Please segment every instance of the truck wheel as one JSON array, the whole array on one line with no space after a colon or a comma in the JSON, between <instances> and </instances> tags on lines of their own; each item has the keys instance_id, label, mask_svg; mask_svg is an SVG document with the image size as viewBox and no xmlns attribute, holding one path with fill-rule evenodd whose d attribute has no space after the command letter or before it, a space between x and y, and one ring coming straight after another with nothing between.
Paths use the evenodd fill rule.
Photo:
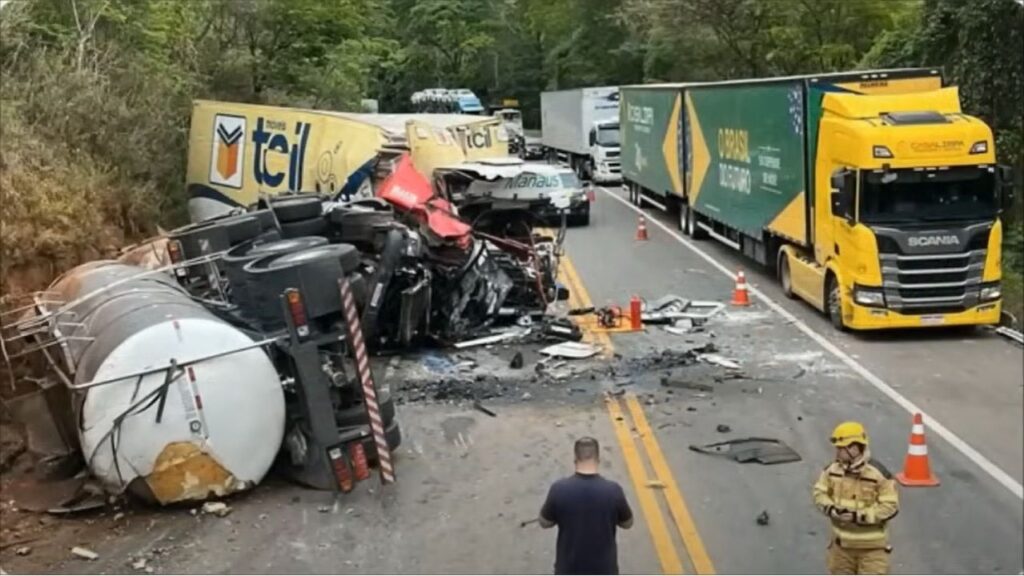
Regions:
<instances>
[{"instance_id":1,"label":"truck wheel","mask_svg":"<svg viewBox=\"0 0 1024 576\"><path fill-rule=\"evenodd\" d=\"M308 236L319 236L324 234L327 230L327 221L322 217L314 217L310 219L286 222L281 222L281 233L284 238L291 239Z\"/></svg>"},{"instance_id":2,"label":"truck wheel","mask_svg":"<svg viewBox=\"0 0 1024 576\"><path fill-rule=\"evenodd\" d=\"M322 214L322 202L318 197L305 195L301 196L284 197L272 200L270 205L277 217L278 221L282 223L302 221L314 218L319 218Z\"/></svg>"},{"instance_id":3,"label":"truck wheel","mask_svg":"<svg viewBox=\"0 0 1024 576\"><path fill-rule=\"evenodd\" d=\"M842 317L841 294L840 287L834 276L829 276L827 284L827 288L826 309L831 323L835 329L842 332L846 332L846 327Z\"/></svg>"},{"instance_id":4,"label":"truck wheel","mask_svg":"<svg viewBox=\"0 0 1024 576\"><path fill-rule=\"evenodd\" d=\"M794 299L795 296L792 290L792 285L791 274L788 256L784 252L780 252L779 263L779 277L783 293L788 299Z\"/></svg>"},{"instance_id":5,"label":"truck wheel","mask_svg":"<svg viewBox=\"0 0 1024 576\"><path fill-rule=\"evenodd\" d=\"M692 236L688 225L688 207L686 204L680 203L678 207L679 211L678 228L685 236Z\"/></svg>"},{"instance_id":6,"label":"truck wheel","mask_svg":"<svg viewBox=\"0 0 1024 576\"><path fill-rule=\"evenodd\" d=\"M688 231L688 235L695 240L702 240L707 238L708 236L707 232L702 228L698 226L695 210L687 205L687 222L686 226Z\"/></svg>"}]
</instances>

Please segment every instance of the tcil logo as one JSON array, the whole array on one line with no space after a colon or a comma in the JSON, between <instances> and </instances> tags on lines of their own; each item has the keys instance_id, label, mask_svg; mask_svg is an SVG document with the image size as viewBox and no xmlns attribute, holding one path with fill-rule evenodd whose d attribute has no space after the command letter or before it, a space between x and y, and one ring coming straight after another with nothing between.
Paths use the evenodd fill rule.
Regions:
<instances>
[{"instance_id":1,"label":"tcil logo","mask_svg":"<svg viewBox=\"0 0 1024 576\"><path fill-rule=\"evenodd\" d=\"M281 186L287 175L287 191L301 191L304 159L310 130L310 123L296 122L294 130L289 133L286 122L267 119L259 117L252 135L254 152L253 159L253 175L257 183L263 186L274 188ZM282 166L287 158L287 167Z\"/></svg>"},{"instance_id":2,"label":"tcil logo","mask_svg":"<svg viewBox=\"0 0 1024 576\"><path fill-rule=\"evenodd\" d=\"M464 138L467 148L474 149L486 149L491 147L493 143L490 129L485 128L485 129L467 131Z\"/></svg>"},{"instance_id":3,"label":"tcil logo","mask_svg":"<svg viewBox=\"0 0 1024 576\"><path fill-rule=\"evenodd\" d=\"M957 246L961 243L956 235L949 234L947 235L913 236L908 238L908 243L910 247L945 246Z\"/></svg>"}]
</instances>

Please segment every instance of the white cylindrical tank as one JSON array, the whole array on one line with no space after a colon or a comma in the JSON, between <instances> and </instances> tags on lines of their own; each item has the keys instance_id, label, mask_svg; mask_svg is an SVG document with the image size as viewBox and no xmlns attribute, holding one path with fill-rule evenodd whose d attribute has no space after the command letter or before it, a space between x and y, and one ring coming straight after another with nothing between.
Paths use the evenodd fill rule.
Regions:
<instances>
[{"instance_id":1,"label":"white cylindrical tank","mask_svg":"<svg viewBox=\"0 0 1024 576\"><path fill-rule=\"evenodd\" d=\"M90 263L72 270L56 281L50 289L66 304L92 294L58 317L57 325L68 339L66 352L74 365L74 385L114 378L114 382L74 392L71 401L84 457L93 474L113 490L128 490L162 504L220 496L251 487L262 479L272 464L282 442L285 416L284 398L279 375L266 353L259 347L228 353L253 344L254 340L193 301L168 274L148 273L142 268L113 263ZM167 369L127 379L117 377L168 365L173 360L185 366L169 384ZM195 362L190 361L220 353L228 354Z\"/></svg>"}]
</instances>

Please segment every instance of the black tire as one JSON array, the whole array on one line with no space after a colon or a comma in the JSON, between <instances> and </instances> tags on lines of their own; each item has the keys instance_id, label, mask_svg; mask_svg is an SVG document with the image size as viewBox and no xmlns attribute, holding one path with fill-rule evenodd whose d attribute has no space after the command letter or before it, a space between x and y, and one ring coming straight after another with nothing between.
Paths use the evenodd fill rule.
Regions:
<instances>
[{"instance_id":1,"label":"black tire","mask_svg":"<svg viewBox=\"0 0 1024 576\"><path fill-rule=\"evenodd\" d=\"M795 295L792 289L791 271L790 270L789 259L785 252L780 251L778 263L779 270L778 274L783 293L787 299L794 299Z\"/></svg>"},{"instance_id":2,"label":"black tire","mask_svg":"<svg viewBox=\"0 0 1024 576\"><path fill-rule=\"evenodd\" d=\"M839 285L834 276L829 275L826 285L826 312L833 327L840 332L845 332L847 328L842 317L841 300L841 294Z\"/></svg>"},{"instance_id":3,"label":"black tire","mask_svg":"<svg viewBox=\"0 0 1024 576\"><path fill-rule=\"evenodd\" d=\"M233 246L252 239L261 234L263 227L258 217L247 215L242 215L225 219L220 225L224 227L227 233L229 242Z\"/></svg>"},{"instance_id":4,"label":"black tire","mask_svg":"<svg viewBox=\"0 0 1024 576\"><path fill-rule=\"evenodd\" d=\"M338 412L335 417L338 425L341 428L368 425L369 419L365 409L364 404L360 401L359 403ZM390 426L394 419L396 414L396 407L394 398L388 393L383 393L378 397L381 415L385 427Z\"/></svg>"},{"instance_id":5,"label":"black tire","mask_svg":"<svg viewBox=\"0 0 1024 576\"><path fill-rule=\"evenodd\" d=\"M278 198L271 201L270 205L282 227L284 223L302 221L321 217L323 208L321 201L318 197L312 196L300 196L298 197L290 197Z\"/></svg>"},{"instance_id":6,"label":"black tire","mask_svg":"<svg viewBox=\"0 0 1024 576\"><path fill-rule=\"evenodd\" d=\"M590 210L588 204L587 208L580 212L570 214L567 220L567 224L582 227L589 226L590 220Z\"/></svg>"},{"instance_id":7,"label":"black tire","mask_svg":"<svg viewBox=\"0 0 1024 576\"><path fill-rule=\"evenodd\" d=\"M687 227L690 231L688 235L695 240L702 240L708 237L707 231L698 226L695 210L687 205Z\"/></svg>"},{"instance_id":8,"label":"black tire","mask_svg":"<svg viewBox=\"0 0 1024 576\"><path fill-rule=\"evenodd\" d=\"M684 203L680 203L678 206L678 228L686 237L691 235L687 225L688 215L688 206Z\"/></svg>"},{"instance_id":9,"label":"black tire","mask_svg":"<svg viewBox=\"0 0 1024 576\"><path fill-rule=\"evenodd\" d=\"M385 428L385 438L390 450L393 451L401 445L402 439L401 429L397 419ZM377 449L371 435L363 439L364 450L367 456L368 463L372 465L378 464L379 460L377 456Z\"/></svg>"},{"instance_id":10,"label":"black tire","mask_svg":"<svg viewBox=\"0 0 1024 576\"><path fill-rule=\"evenodd\" d=\"M316 217L308 219L281 223L281 234L283 238L288 239L297 238L307 236L319 236L327 233L327 223L325 219L321 217Z\"/></svg>"}]
</instances>

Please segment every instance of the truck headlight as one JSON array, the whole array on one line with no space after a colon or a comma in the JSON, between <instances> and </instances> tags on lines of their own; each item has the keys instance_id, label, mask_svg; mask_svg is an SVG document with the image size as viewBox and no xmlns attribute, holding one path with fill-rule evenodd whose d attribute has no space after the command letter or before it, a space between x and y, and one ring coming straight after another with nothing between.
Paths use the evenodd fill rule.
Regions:
<instances>
[{"instance_id":1,"label":"truck headlight","mask_svg":"<svg viewBox=\"0 0 1024 576\"><path fill-rule=\"evenodd\" d=\"M982 284L980 291L980 301L989 301L1001 298L1001 286L999 282L994 282L987 284Z\"/></svg>"},{"instance_id":2,"label":"truck headlight","mask_svg":"<svg viewBox=\"0 0 1024 576\"><path fill-rule=\"evenodd\" d=\"M879 289L854 286L854 301L859 305L875 307L884 307L885 303L884 293Z\"/></svg>"}]
</instances>

